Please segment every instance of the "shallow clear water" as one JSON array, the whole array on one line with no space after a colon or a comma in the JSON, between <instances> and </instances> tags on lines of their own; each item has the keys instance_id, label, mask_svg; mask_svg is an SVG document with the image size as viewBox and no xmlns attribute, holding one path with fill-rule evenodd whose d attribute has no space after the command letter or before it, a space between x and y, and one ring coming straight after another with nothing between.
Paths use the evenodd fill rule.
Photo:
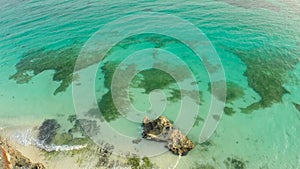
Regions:
<instances>
[{"instance_id":1,"label":"shallow clear water","mask_svg":"<svg viewBox=\"0 0 300 169\"><path fill-rule=\"evenodd\" d=\"M119 65L124 59L122 80L127 79L126 71L141 70L157 66L178 75L177 85L171 80L167 81L170 76L154 71L148 74L140 72L129 86L129 97L137 112L130 108L127 102L119 101L126 114L109 115L109 111L106 119L115 132L126 136L117 152L143 150L144 146L138 147L125 140L128 138L140 138L140 125L145 114L153 118L162 114L174 121L176 126L183 130L192 127L187 134L196 144L208 112L214 106L211 101L214 97L210 91L210 71L224 69L227 86L227 111L221 116L219 125L207 144L197 144L196 148L180 160L177 168L189 168L203 164L209 164L217 168L231 168L227 158L235 158L244 162L246 168L300 168L299 140L300 134L300 91L299 84L300 67L299 63L300 49L300 1L253 1L241 2L233 0L201 1L179 1L174 2L156 1L134 1L130 2L94 1L70 1L58 2L53 0L39 1L2 0L0 4L0 64L1 68L0 75L0 127L5 128L40 125L46 118L56 118L66 129L70 125L67 121L68 116L75 114L92 119L97 117L90 115L85 111L103 105L112 107L108 95L105 103L100 101L109 91L106 85L110 81L112 69L102 69L106 62ZM153 33L135 34L117 43L105 56L104 61L97 68L98 59L92 55L78 65L78 78L71 84L67 77L72 74L74 62L87 41L99 30L105 29L105 25L126 16L138 15L143 13L159 12L176 16L200 29L210 41L221 61L222 67L211 60L212 67L207 66L209 61L201 59L180 40L163 34L157 35ZM177 157L168 152L150 158L162 168L171 167ZM199 111L193 110L187 111L181 117L178 111L181 105L180 100L188 99L189 107L199 106ZM90 89L95 95L96 104L85 98L77 103L75 97L84 98L89 96L83 87L87 84L94 87ZM153 25L132 26L136 30L127 30L132 27L124 24L115 35L121 32L142 30ZM120 98L126 97L122 91L124 83L117 83L115 97ZM181 23L174 23L174 27L166 27L166 32L173 32L182 26ZM153 152L164 149L154 142L148 145ZM178 88L185 91L188 96L180 99L176 94ZM193 37L193 32L181 28L180 34ZM121 141L108 136L104 140L116 144ZM105 132L92 137L100 140L106 137ZM158 86L163 86L162 91L146 92ZM184 71L188 68L194 77L186 77ZM114 38L103 35L108 45ZM195 116L196 123L182 117ZM76 86L84 91L76 93ZM166 21L160 21L157 27L161 26ZM226 93L222 87L220 93ZM197 92L200 96L192 97ZM92 69L97 71L91 75ZM148 51L151 47L157 49ZM161 157L167 160L161 162ZM145 80L146 74L150 77ZM177 59L172 58L175 54ZM12 76L18 72L17 76Z\"/></svg>"}]
</instances>

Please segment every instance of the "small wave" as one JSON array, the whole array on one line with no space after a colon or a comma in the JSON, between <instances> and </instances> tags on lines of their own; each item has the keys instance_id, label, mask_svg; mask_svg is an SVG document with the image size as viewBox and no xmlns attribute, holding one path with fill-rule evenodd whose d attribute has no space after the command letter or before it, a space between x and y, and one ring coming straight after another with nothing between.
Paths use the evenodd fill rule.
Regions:
<instances>
[{"instance_id":1,"label":"small wave","mask_svg":"<svg viewBox=\"0 0 300 169\"><path fill-rule=\"evenodd\" d=\"M81 145L59 145L49 144L45 144L34 137L32 129L27 129L23 131L18 131L11 137L15 140L18 141L21 145L25 146L32 145L44 150L48 152L57 151L66 151L77 150L82 149L87 147L87 144Z\"/></svg>"}]
</instances>

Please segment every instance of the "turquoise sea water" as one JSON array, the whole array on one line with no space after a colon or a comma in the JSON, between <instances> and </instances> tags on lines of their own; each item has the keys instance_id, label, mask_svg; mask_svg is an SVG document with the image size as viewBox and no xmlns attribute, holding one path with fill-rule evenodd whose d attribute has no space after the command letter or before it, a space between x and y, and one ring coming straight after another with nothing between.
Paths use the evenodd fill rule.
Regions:
<instances>
[{"instance_id":1,"label":"turquoise sea water","mask_svg":"<svg viewBox=\"0 0 300 169\"><path fill-rule=\"evenodd\" d=\"M78 67L79 76L71 83L74 63L84 45L95 32L104 28L107 24L125 16L138 15L142 13L160 12L162 14L170 14L191 23L205 34L217 52L223 67L226 79L227 89L225 113L219 117L220 122L215 132L207 143L198 144L187 156L182 157L176 168L190 168L208 164L217 168L236 168L231 159L236 159L244 163L244 168L267 168L274 169L289 168L293 169L300 168L300 122L300 85L299 81L300 71L300 1L250 1L242 2L233 0L203 1L134 1L130 2L96 1L67 1L59 2L51 0L41 1L10 1L2 0L0 4L0 69L0 127L5 129L40 125L44 119L51 118L57 119L65 129L70 125L67 120L69 115L87 116L91 119L99 117L83 110L101 109L104 114L104 118L115 131L132 138L140 138L140 124L145 114L153 118L161 114L165 115L173 121L178 128L185 129L185 124L193 126L188 135L196 144L207 114L213 106L211 99L209 69L221 69L220 65L210 68L185 45L180 40L160 34L138 34L122 40L107 52L104 61L97 67L96 76L90 76L90 69L94 68L98 60L91 58ZM111 83L112 74L115 70L115 66L128 57L127 62L123 64L125 74L121 74L124 79L129 79L126 75L126 71L146 68L150 65L160 66L182 78L176 85L169 75L156 70L140 72L132 81L129 87L130 100L138 111L133 113L126 102L120 100L117 104L130 112L125 115L114 110L110 99L114 93L108 87ZM196 123L189 121L177 122L180 100L189 99L189 108L199 104L199 111L191 110L183 113L195 113ZM84 82L95 85L93 91L98 102L94 104L85 99L79 102L74 101L74 97L85 98L85 93L75 93L76 86L84 86ZM161 168L172 167L178 157L166 152L150 158ZM127 152L135 153L135 144L124 143L116 146L116 153ZM109 137L102 133L94 138L117 144L122 141ZM122 92L124 84L118 82L115 98L127 97ZM148 143L153 151L160 150L160 143ZM179 98L178 89L184 90L191 97ZM196 79L185 76L186 65ZM158 91L151 93L149 102L148 93L159 86L165 94ZM182 23L174 23L174 27L165 27L173 32ZM189 36L193 33L182 29L181 34ZM150 48L162 49L154 51L146 51ZM178 56L177 60L172 58L170 53ZM122 31L134 31L121 27ZM198 93L200 97L192 95L188 93ZM219 92L226 93L222 87ZM146 24L143 29L151 26ZM136 26L136 30L142 29Z\"/></svg>"}]
</instances>

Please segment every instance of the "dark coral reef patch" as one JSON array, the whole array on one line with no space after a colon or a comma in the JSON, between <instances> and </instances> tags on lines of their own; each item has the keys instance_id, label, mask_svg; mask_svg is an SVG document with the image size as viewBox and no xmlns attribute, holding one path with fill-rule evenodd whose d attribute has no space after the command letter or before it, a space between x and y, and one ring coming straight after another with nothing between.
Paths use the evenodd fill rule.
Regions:
<instances>
[{"instance_id":1,"label":"dark coral reef patch","mask_svg":"<svg viewBox=\"0 0 300 169\"><path fill-rule=\"evenodd\" d=\"M262 49L244 50L237 50L229 48L226 48L226 50L234 54L240 58L247 66L247 68L244 74L247 78L248 84L254 91L258 93L261 98L260 100L241 110L245 113L249 113L255 110L262 108L270 107L272 104L282 102L283 95L290 93L284 88L284 84L288 79L289 75L289 71L293 70L299 61L296 57L293 57L295 51L286 51L279 49L274 50L266 51Z\"/></svg>"},{"instance_id":2,"label":"dark coral reef patch","mask_svg":"<svg viewBox=\"0 0 300 169\"><path fill-rule=\"evenodd\" d=\"M226 88L221 88L223 87L222 84L224 82L218 81L214 83L215 91L218 94L215 96L219 97L219 100L222 100L222 98L226 98L226 103L230 103L244 96L244 91L242 87L236 83L230 81L226 82ZM211 93L211 83L209 83L208 85L209 87L208 89ZM225 91L226 89L226 93Z\"/></svg>"},{"instance_id":3,"label":"dark coral reef patch","mask_svg":"<svg viewBox=\"0 0 300 169\"><path fill-rule=\"evenodd\" d=\"M175 87L170 88L170 85L176 84L176 81L167 73L161 70L152 68L152 69L143 70L136 75L132 80L130 86L136 88L140 88L144 89L144 93L148 94L152 91L156 89L164 89L169 88L171 96L167 97L169 101L178 101L181 97L180 90ZM107 61L101 66L101 70L104 75L104 86L109 90L98 100L98 106L101 112L101 113L105 120L110 121L117 119L121 115L115 106L111 91L112 79L115 72L120 63L117 61Z\"/></svg>"},{"instance_id":4,"label":"dark coral reef patch","mask_svg":"<svg viewBox=\"0 0 300 169\"><path fill-rule=\"evenodd\" d=\"M175 83L176 83L175 79L173 78L167 73L163 71L158 69L153 68L151 69L145 70L138 73L143 77L138 85L139 88L141 88L145 89L145 93L149 94L152 91L156 89L162 89L169 86L170 84ZM134 77L138 77L140 76L136 76ZM133 81L135 81L134 79Z\"/></svg>"},{"instance_id":5,"label":"dark coral reef patch","mask_svg":"<svg viewBox=\"0 0 300 169\"><path fill-rule=\"evenodd\" d=\"M118 111L114 103L114 102L111 91L111 86L113 75L118 65L118 63L116 62L106 62L101 68L101 70L104 75L104 85L109 91L103 95L101 99L99 99L98 104L98 106L101 112L101 116L107 121L111 121L116 119L121 115Z\"/></svg>"},{"instance_id":6,"label":"dark coral reef patch","mask_svg":"<svg viewBox=\"0 0 300 169\"><path fill-rule=\"evenodd\" d=\"M54 94L65 91L68 86L72 83L73 77L74 66L78 55L80 50L79 46L74 45L74 46L53 50L40 49L24 53L20 61L15 65L17 72L9 78L14 80L20 84L27 83L35 76L45 71L50 70L54 70L55 72L53 76L53 81L60 82L60 86L54 91Z\"/></svg>"},{"instance_id":7,"label":"dark coral reef patch","mask_svg":"<svg viewBox=\"0 0 300 169\"><path fill-rule=\"evenodd\" d=\"M230 81L226 82L226 93L224 88L222 88L222 83L221 81L219 82L215 82L214 86L215 88L215 92L219 94L216 95L217 98L218 96L220 100L224 98L226 99L226 105L224 109L224 113L227 115L231 115L235 114L235 110L227 105L232 103L232 102L241 98L245 95L244 90L239 84ZM211 85L209 82L209 90L211 93Z\"/></svg>"}]
</instances>

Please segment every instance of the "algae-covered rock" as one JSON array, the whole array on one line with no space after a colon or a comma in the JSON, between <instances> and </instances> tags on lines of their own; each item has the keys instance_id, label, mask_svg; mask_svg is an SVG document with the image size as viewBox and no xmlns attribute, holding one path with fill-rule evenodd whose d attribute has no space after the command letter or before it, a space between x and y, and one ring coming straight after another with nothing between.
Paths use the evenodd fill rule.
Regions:
<instances>
[{"instance_id":1,"label":"algae-covered rock","mask_svg":"<svg viewBox=\"0 0 300 169\"><path fill-rule=\"evenodd\" d=\"M58 122L54 119L46 119L39 128L38 137L39 141L45 144L50 144L55 136L57 132L57 130L60 126L60 124L58 124Z\"/></svg>"}]
</instances>

